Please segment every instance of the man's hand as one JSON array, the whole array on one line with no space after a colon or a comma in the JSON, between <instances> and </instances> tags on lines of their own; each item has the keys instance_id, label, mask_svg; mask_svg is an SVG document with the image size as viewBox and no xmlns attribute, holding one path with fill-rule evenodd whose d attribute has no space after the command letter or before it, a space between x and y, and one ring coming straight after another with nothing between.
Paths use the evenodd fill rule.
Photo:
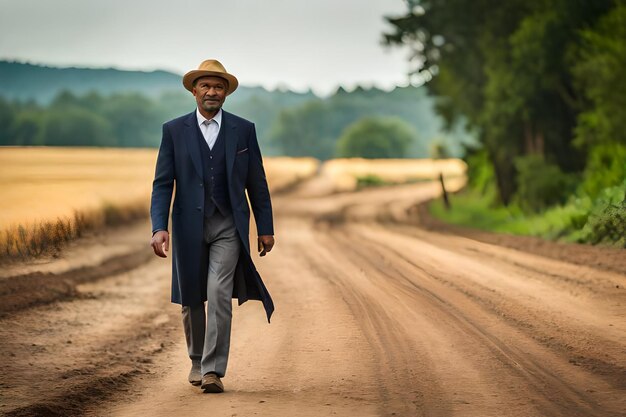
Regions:
<instances>
[{"instance_id":1,"label":"man's hand","mask_svg":"<svg viewBox=\"0 0 626 417\"><path fill-rule=\"evenodd\" d=\"M151 245L156 255L163 258L167 257L166 253L169 249L169 233L164 230L155 233L151 240Z\"/></svg>"},{"instance_id":2,"label":"man's hand","mask_svg":"<svg viewBox=\"0 0 626 417\"><path fill-rule=\"evenodd\" d=\"M260 256L265 256L265 254L271 251L274 245L274 239L273 235L260 235L262 236L258 236L258 251L260 252Z\"/></svg>"}]
</instances>

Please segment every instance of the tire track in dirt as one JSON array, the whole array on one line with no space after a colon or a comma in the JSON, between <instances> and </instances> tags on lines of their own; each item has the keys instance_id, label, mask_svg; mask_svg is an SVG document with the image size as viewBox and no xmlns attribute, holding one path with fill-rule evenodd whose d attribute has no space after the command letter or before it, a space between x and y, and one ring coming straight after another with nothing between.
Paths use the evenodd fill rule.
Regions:
<instances>
[{"instance_id":1,"label":"tire track in dirt","mask_svg":"<svg viewBox=\"0 0 626 417\"><path fill-rule=\"evenodd\" d=\"M453 322L449 327L459 329L469 338L473 339L472 344L484 346L493 353L493 358L498 360L504 365L523 376L528 382L529 387L535 389L535 393L546 397L541 406L541 412L550 415L562 415L562 409L554 407L553 400L560 399L562 404L571 403L588 405L591 401L582 394L563 384L558 378L540 368L532 361L527 360L517 351L504 344L496 337L482 330L483 323L476 324L473 312L460 310L448 301L450 297L439 295L440 291L430 289L423 285L417 284L414 279L410 279L401 271L393 266L393 262L386 264L384 270L379 262L373 262L373 253L370 246L368 251L364 253L354 252L359 256L358 262L366 262L393 285L397 291L418 302L423 303L427 302L437 309L440 317L446 315L446 321ZM597 406L592 403L592 407L588 407L583 411L577 411L574 415L589 415L590 408ZM413 288L413 291L397 281L399 277ZM541 391L545 386L549 386L552 392L548 393Z\"/></svg>"},{"instance_id":2,"label":"tire track in dirt","mask_svg":"<svg viewBox=\"0 0 626 417\"><path fill-rule=\"evenodd\" d=\"M76 290L78 285L95 281L139 267L152 259L152 255L144 249L140 251L113 256L96 265L78 268L55 274L50 272L33 272L23 275L11 276L0 279L0 317L22 310L59 301L67 301L82 295Z\"/></svg>"},{"instance_id":3,"label":"tire track in dirt","mask_svg":"<svg viewBox=\"0 0 626 417\"><path fill-rule=\"evenodd\" d=\"M450 338L440 327L442 317L438 309L427 303L421 303L412 296L408 297L392 286L388 276L379 274L372 264L372 252L365 258L356 255L354 246L348 248L339 240L335 239L323 239L323 247L329 248L329 253L336 253L341 247L341 261L335 260L332 270L326 271L329 280L343 282L344 297L365 307L355 313L367 332L368 322L364 317L377 316L381 325L370 330L368 338L381 346L383 378L393 396L381 409L381 414L390 415L383 411L391 409L399 415L453 415L457 413L468 415L499 415L499 399L484 391L486 380L475 366L452 348L462 342ZM406 367L413 372L407 375L396 374L396 369L385 369L385 364L392 361L399 367ZM420 403L415 403L412 390L417 389L424 401ZM520 415L535 415L525 410ZM440 361L445 356L446 365ZM412 402L415 407L407 408Z\"/></svg>"},{"instance_id":4,"label":"tire track in dirt","mask_svg":"<svg viewBox=\"0 0 626 417\"><path fill-rule=\"evenodd\" d=\"M346 281L338 278L344 267L339 267L330 253L326 251L314 250L302 255L310 267L318 271L319 276L323 277L334 285L339 290L358 322L376 356L376 368L378 383L377 388L380 392L381 400L379 407L379 415L401 415L442 416L450 415L445 399L441 395L433 396L426 394L433 389L434 379L429 376L428 363L421 361L416 363L415 347L407 343L402 336L402 331L388 313L383 305L358 291ZM363 276L363 271L350 270L345 272L359 276ZM418 382L423 379L431 386L427 389ZM407 387L409 381L411 386Z\"/></svg>"},{"instance_id":5,"label":"tire track in dirt","mask_svg":"<svg viewBox=\"0 0 626 417\"><path fill-rule=\"evenodd\" d=\"M604 378L617 389L626 389L624 361L624 329L611 324L620 322L620 306L624 304L624 292L614 287L611 281L621 282L624 278L613 273L598 271L589 278L593 282L600 281L600 276L606 281L594 288L587 282L582 281L588 274L587 270L579 273L580 277L565 280L557 279L556 285L550 280L556 275L548 271L544 276L537 267L526 268L523 262L503 262L497 254L490 258L486 252L482 258L458 249L454 244L437 246L446 248L445 257L452 261L456 255L481 265L481 273L486 276L495 269L498 275L510 281L515 277L521 277L525 283L532 286L523 293L513 291L502 285L488 285L471 279L472 275L468 268L462 275L451 270L445 272L427 259L413 260L408 251L412 241L408 242L395 234L399 229L395 228L386 240L385 248L396 256L448 286L452 287L509 322L544 345L558 352L575 365L582 365L589 371ZM544 292L553 295L557 294L566 301L565 306L560 302L558 308L550 307L548 298L535 296ZM434 248L428 249L438 237L429 235L421 240L426 243L419 246L421 252L433 252ZM374 235L353 229L353 234L359 236L365 241ZM405 243L394 248L392 237ZM508 258L514 257L515 253L508 253ZM564 281L574 285L564 286ZM378 237L383 232L377 229ZM540 291L535 287L540 285Z\"/></svg>"},{"instance_id":6,"label":"tire track in dirt","mask_svg":"<svg viewBox=\"0 0 626 417\"><path fill-rule=\"evenodd\" d=\"M502 267L519 267L536 273L543 282L547 277L555 284L564 284L560 287L571 290L583 289L588 292L605 296L617 296L621 302L626 295L623 291L614 291L626 287L626 276L615 272L579 265L575 265L559 260L550 259L508 248L482 242L459 236L451 236L412 227L412 228L403 227L392 223L386 223L385 227L396 233L411 237L444 247L448 250L474 257L480 257L491 262L499 260Z\"/></svg>"}]
</instances>

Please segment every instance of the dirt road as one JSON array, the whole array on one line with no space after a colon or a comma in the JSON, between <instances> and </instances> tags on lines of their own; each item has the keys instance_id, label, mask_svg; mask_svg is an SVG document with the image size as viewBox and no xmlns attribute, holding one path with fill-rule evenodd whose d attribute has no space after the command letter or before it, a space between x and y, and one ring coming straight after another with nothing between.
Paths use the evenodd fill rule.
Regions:
<instances>
[{"instance_id":1,"label":"dirt road","mask_svg":"<svg viewBox=\"0 0 626 417\"><path fill-rule=\"evenodd\" d=\"M424 183L329 196L317 195L314 181L275 199L277 247L269 256L255 261L277 305L271 324L267 325L260 303L250 302L235 308L230 359L224 395L203 394L185 381L188 370L179 307L169 304L169 263L146 255L149 226L144 224L81 241L68 250L64 259L37 265L15 267L1 273L0 298L18 300L3 310L0 322L0 412L6 415L223 416L621 416L626 406L626 272L576 264L406 224L407 209L439 192L436 184ZM22 274L22 287L6 285L15 274ZM123 259L129 267L121 271L114 268ZM65 284L46 286L51 279Z\"/></svg>"}]
</instances>

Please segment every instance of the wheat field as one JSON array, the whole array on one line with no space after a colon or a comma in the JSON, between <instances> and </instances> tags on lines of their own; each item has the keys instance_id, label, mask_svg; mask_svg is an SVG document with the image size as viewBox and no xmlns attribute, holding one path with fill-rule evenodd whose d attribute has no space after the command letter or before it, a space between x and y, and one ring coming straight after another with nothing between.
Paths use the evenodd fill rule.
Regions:
<instances>
[{"instance_id":1,"label":"wheat field","mask_svg":"<svg viewBox=\"0 0 626 417\"><path fill-rule=\"evenodd\" d=\"M0 202L0 229L13 224L60 217L73 216L74 210L95 209L106 203L123 205L148 197L153 174L156 155L155 150L130 149L55 148L27 148L0 148L0 191L2 195Z\"/></svg>"},{"instance_id":2,"label":"wheat field","mask_svg":"<svg viewBox=\"0 0 626 417\"><path fill-rule=\"evenodd\" d=\"M357 188L359 179L364 177L373 176L388 184L399 184L416 181L437 179L441 173L446 178L457 178L465 176L467 169L466 163L459 159L376 159L346 158L327 161L320 170L320 176L324 178L328 184L332 184L333 191L352 191Z\"/></svg>"},{"instance_id":3,"label":"wheat field","mask_svg":"<svg viewBox=\"0 0 626 417\"><path fill-rule=\"evenodd\" d=\"M0 230L13 225L73 216L75 210L96 210L105 205L123 206L134 205L143 200L148 207L157 154L157 149L67 148L35 147L2 147L0 153ZM264 162L270 187L274 191L288 186L299 180L315 174L320 163L312 158L297 158L278 157L268 158Z\"/></svg>"}]
</instances>

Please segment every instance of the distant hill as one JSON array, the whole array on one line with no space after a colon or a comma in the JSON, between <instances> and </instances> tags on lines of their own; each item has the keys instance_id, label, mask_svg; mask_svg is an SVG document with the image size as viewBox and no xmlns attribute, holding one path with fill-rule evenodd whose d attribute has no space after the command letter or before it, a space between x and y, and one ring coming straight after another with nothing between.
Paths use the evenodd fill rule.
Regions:
<instances>
[{"instance_id":1,"label":"distant hill","mask_svg":"<svg viewBox=\"0 0 626 417\"><path fill-rule=\"evenodd\" d=\"M102 69L69 67L65 68L6 61L0 60L0 95L10 100L16 99L20 101L33 100L40 104L46 104L52 101L55 96L62 91L69 91L76 95L81 95L94 91L104 95L119 93L137 92L152 98L157 98L166 93L179 93L187 94L182 85L182 75L160 70L150 72L123 70L111 68ZM240 102L247 101L251 96L268 95L286 95L292 98L281 101L291 104L299 104L302 100L315 97L313 93L296 93L289 91L268 91L261 87L240 86L236 94L228 98L229 102Z\"/></svg>"},{"instance_id":2,"label":"distant hill","mask_svg":"<svg viewBox=\"0 0 626 417\"><path fill-rule=\"evenodd\" d=\"M176 91L182 88L180 76L166 71L155 71L149 72L120 70L111 68L103 69L71 68L60 68L14 62L0 61L0 95L10 99L27 100L31 99L41 104L45 104L51 101L60 91L67 90L79 95L92 91L96 91L103 94L108 94L119 92L136 91L151 97L156 97L167 91Z\"/></svg>"}]
</instances>

